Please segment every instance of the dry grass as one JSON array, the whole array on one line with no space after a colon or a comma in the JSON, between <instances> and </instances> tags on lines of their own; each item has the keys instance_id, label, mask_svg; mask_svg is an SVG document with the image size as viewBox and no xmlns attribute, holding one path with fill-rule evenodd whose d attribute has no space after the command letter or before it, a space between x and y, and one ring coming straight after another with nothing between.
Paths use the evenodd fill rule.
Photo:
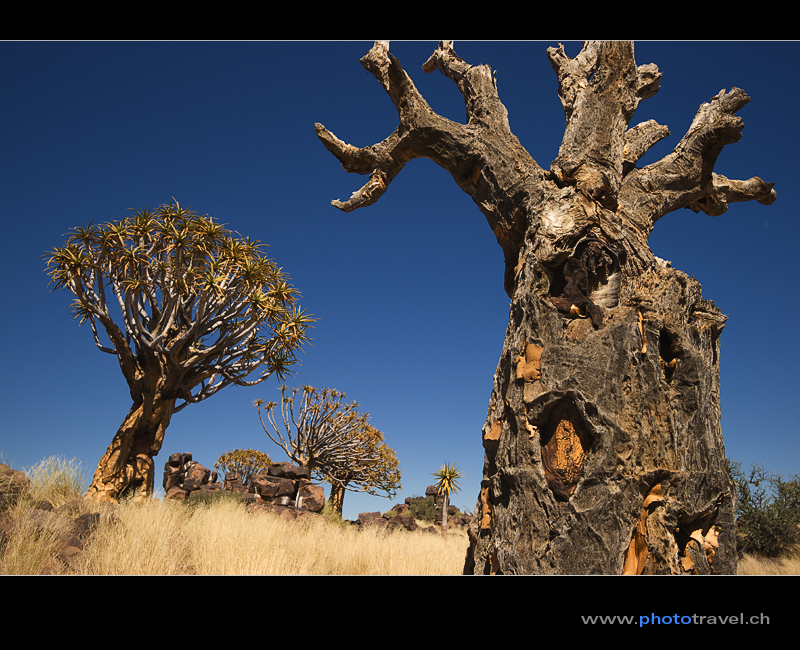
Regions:
<instances>
[{"instance_id":1,"label":"dry grass","mask_svg":"<svg viewBox=\"0 0 800 650\"><path fill-rule=\"evenodd\" d=\"M272 513L253 511L236 499L218 499L195 507L153 499L143 503L127 502L112 508L104 508L101 521L84 550L70 560L70 567L58 559L64 544L61 538L70 531L71 517L97 509L95 505L80 498L84 483L79 466L59 458L50 458L25 471L32 484L10 511L4 512L5 526L11 531L0 553L0 574L34 574L49 573L109 575L422 575L461 574L468 542L465 532L450 530L446 541L439 535L401 530L389 532L340 524L321 518L287 521ZM64 516L35 509L43 501L47 501ZM41 526L43 516L48 526Z\"/></svg>"},{"instance_id":2,"label":"dry grass","mask_svg":"<svg viewBox=\"0 0 800 650\"><path fill-rule=\"evenodd\" d=\"M800 575L800 547L796 547L794 552L786 556L779 558L761 558L747 554L740 560L737 566L738 575Z\"/></svg>"},{"instance_id":3,"label":"dry grass","mask_svg":"<svg viewBox=\"0 0 800 650\"><path fill-rule=\"evenodd\" d=\"M436 535L403 531L389 532L332 525L323 520L304 520L286 521L271 513L257 513L228 500L191 510L179 504L154 502L136 505L128 504L118 509L115 516L116 522L96 532L90 549L83 553L79 564L74 567L78 572L91 574L204 575L433 575L461 573L467 546L467 535L451 532L447 541Z\"/></svg>"},{"instance_id":4,"label":"dry grass","mask_svg":"<svg viewBox=\"0 0 800 650\"><path fill-rule=\"evenodd\" d=\"M57 573L63 569L63 565L55 559L63 544L60 540L72 527L69 519L35 509L45 500L55 508L64 506L79 495L84 486L79 463L58 457L50 457L23 471L30 481L30 485L8 511L2 513L4 526L10 533L5 541L0 559L0 574L30 574ZM6 485L0 488L8 490L10 486Z\"/></svg>"}]
</instances>

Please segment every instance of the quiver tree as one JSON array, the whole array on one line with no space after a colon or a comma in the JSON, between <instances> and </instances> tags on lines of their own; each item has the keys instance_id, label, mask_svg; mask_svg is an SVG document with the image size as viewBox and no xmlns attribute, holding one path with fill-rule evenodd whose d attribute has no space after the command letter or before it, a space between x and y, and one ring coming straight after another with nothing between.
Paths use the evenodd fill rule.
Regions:
<instances>
[{"instance_id":1,"label":"quiver tree","mask_svg":"<svg viewBox=\"0 0 800 650\"><path fill-rule=\"evenodd\" d=\"M462 125L434 113L384 41L378 41L360 62L384 87L399 114L399 126L383 141L361 148L344 143L319 123L316 135L347 171L370 176L366 184L347 200L331 203L346 212L377 202L402 167L413 158L429 158L448 171L484 214L505 256L504 288L511 299L509 322L483 430L484 473L465 566L466 573L734 573L736 560L733 486L727 467L720 427L719 384L719 338L727 317L702 296L699 283L652 254L647 240L657 220L680 207L718 217L734 201L774 202L776 192L760 178L734 181L712 171L722 147L740 140L743 123L735 114L750 99L740 88L723 91L701 106L687 132L669 155L639 169L636 161L670 131L652 120L628 127L638 103L659 91L660 72L654 64L636 65L631 42L586 42L576 58L568 58L562 46L546 51L557 78L567 124L558 155L548 169L540 166L513 135L490 66L469 64L457 56L450 41L442 41L423 67L427 73L437 69L454 82L465 99L467 121Z\"/></svg>"},{"instance_id":2,"label":"quiver tree","mask_svg":"<svg viewBox=\"0 0 800 650\"><path fill-rule=\"evenodd\" d=\"M238 449L226 452L220 455L214 465L215 470L221 471L223 475L235 472L238 476L243 486L249 486L252 476L267 471L272 462L267 454L258 450L248 449L243 450Z\"/></svg>"},{"instance_id":3,"label":"quiver tree","mask_svg":"<svg viewBox=\"0 0 800 650\"><path fill-rule=\"evenodd\" d=\"M114 500L137 491L146 497L152 495L154 484L154 458L159 452L172 415L190 404L200 402L230 385L248 386L258 384L274 374L283 379L296 360L296 353L307 339L306 329L313 320L297 307L298 291L287 283L287 277L274 262L264 256L264 244L237 236L210 218L180 207L177 202L154 210L144 209L121 221L75 228L64 246L47 254L47 272L56 286L74 293L73 312L81 324L89 321L98 350L116 356L134 403L99 463L86 497L101 500ZM109 342L101 341L100 330L104 331ZM115 304L119 311L116 318L111 315Z\"/></svg>"},{"instance_id":4,"label":"quiver tree","mask_svg":"<svg viewBox=\"0 0 800 650\"><path fill-rule=\"evenodd\" d=\"M447 525L447 513L449 505L450 494L460 492L460 485L457 481L464 476L454 464L449 465L445 462L442 467L438 471L432 474L437 478L435 486L442 499L442 534L446 539Z\"/></svg>"},{"instance_id":5,"label":"quiver tree","mask_svg":"<svg viewBox=\"0 0 800 650\"><path fill-rule=\"evenodd\" d=\"M293 462L310 470L315 479L327 481L331 485L330 500L333 509L341 515L345 491L363 492L377 496L393 497L401 489L399 463L393 450L384 443L383 433L369 424L369 414L358 412L359 403L345 403L346 393L327 388L319 389L309 386L291 390L291 395L287 395L287 387L281 386L281 404L256 400L254 404L258 410L259 418L266 435L282 449ZM275 409L280 411L280 424L276 418ZM264 410L270 428L264 421Z\"/></svg>"}]
</instances>

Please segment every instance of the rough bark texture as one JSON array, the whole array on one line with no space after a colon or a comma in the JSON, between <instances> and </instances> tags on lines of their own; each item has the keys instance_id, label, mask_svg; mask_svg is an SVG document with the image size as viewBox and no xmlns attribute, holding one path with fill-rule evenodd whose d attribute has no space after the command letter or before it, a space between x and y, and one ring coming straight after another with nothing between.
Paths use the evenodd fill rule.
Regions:
<instances>
[{"instance_id":1,"label":"rough bark texture","mask_svg":"<svg viewBox=\"0 0 800 650\"><path fill-rule=\"evenodd\" d=\"M86 496L90 499L113 502L128 495L148 496L153 494L155 475L154 457L158 455L175 406L175 397L167 398L163 396L146 395L135 402L99 463Z\"/></svg>"},{"instance_id":2,"label":"rough bark texture","mask_svg":"<svg viewBox=\"0 0 800 650\"><path fill-rule=\"evenodd\" d=\"M483 212L506 256L505 288L511 300L508 328L483 431L485 466L464 573L523 574L627 574L736 573L735 491L728 471L720 425L719 382L719 341L726 319L712 302L702 299L700 283L653 255L646 242L657 219L681 207L718 217L730 202L756 200L767 205L775 200L775 191L758 177L738 182L712 172L722 147L739 140L743 123L734 113L750 99L741 89L725 90L701 106L688 132L669 155L641 169L635 166L641 155L670 132L653 121L627 127L639 102L657 93L661 76L655 64L636 65L633 44L588 42L573 60L560 47L548 49L568 123L558 156L548 170L541 168L513 135L488 65L470 65L456 56L451 42L443 41L422 68L428 73L438 68L458 85L467 106L468 123L459 125L434 113L381 40L361 60L385 88L398 110L400 125L385 141L360 149L344 143L318 123L317 135L348 171L370 175L369 182L346 202L332 202L345 212L374 203L408 160L426 156L446 169Z\"/></svg>"},{"instance_id":3,"label":"rough bark texture","mask_svg":"<svg viewBox=\"0 0 800 650\"><path fill-rule=\"evenodd\" d=\"M341 484L331 483L330 494L329 500L333 511L341 515L343 512L343 502L345 495L345 489Z\"/></svg>"}]
</instances>

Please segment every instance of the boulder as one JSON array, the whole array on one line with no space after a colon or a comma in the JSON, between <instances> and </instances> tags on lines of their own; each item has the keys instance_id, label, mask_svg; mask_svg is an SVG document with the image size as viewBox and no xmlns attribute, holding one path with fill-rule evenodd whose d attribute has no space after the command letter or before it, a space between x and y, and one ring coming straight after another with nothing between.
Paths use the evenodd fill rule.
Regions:
<instances>
[{"instance_id":1,"label":"boulder","mask_svg":"<svg viewBox=\"0 0 800 650\"><path fill-rule=\"evenodd\" d=\"M230 472L226 474L223 489L229 491L243 493L247 492L247 487L243 485L240 475L236 472Z\"/></svg>"},{"instance_id":2,"label":"boulder","mask_svg":"<svg viewBox=\"0 0 800 650\"><path fill-rule=\"evenodd\" d=\"M193 460L187 464L182 485L183 489L190 491L198 489L209 481L211 471Z\"/></svg>"},{"instance_id":3,"label":"boulder","mask_svg":"<svg viewBox=\"0 0 800 650\"><path fill-rule=\"evenodd\" d=\"M312 512L321 512L326 502L324 490L321 486L313 484L309 481L301 481L297 494L296 505Z\"/></svg>"},{"instance_id":4,"label":"boulder","mask_svg":"<svg viewBox=\"0 0 800 650\"><path fill-rule=\"evenodd\" d=\"M273 499L281 497L294 497L297 491L296 483L290 479L270 475L258 474L254 474L251 478L251 480L248 492L256 493L266 499Z\"/></svg>"},{"instance_id":5,"label":"boulder","mask_svg":"<svg viewBox=\"0 0 800 650\"><path fill-rule=\"evenodd\" d=\"M310 480L310 471L306 468L296 466L288 462L282 462L278 463L274 463L269 466L267 473L270 476L295 480L306 479Z\"/></svg>"},{"instance_id":6,"label":"boulder","mask_svg":"<svg viewBox=\"0 0 800 650\"><path fill-rule=\"evenodd\" d=\"M0 463L0 511L4 510L13 506L24 490L29 486L30 482L26 475L22 472L17 470L13 470L9 465Z\"/></svg>"},{"instance_id":7,"label":"boulder","mask_svg":"<svg viewBox=\"0 0 800 650\"><path fill-rule=\"evenodd\" d=\"M370 512L368 513L360 513L357 520L358 524L363 525L371 523L374 520L382 517L381 512Z\"/></svg>"}]
</instances>

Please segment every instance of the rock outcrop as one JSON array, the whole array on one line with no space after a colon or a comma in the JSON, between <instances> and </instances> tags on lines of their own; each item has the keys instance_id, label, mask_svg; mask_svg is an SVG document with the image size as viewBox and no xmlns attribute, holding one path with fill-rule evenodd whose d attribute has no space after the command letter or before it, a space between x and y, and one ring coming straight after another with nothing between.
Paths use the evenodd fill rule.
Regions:
<instances>
[{"instance_id":1,"label":"rock outcrop","mask_svg":"<svg viewBox=\"0 0 800 650\"><path fill-rule=\"evenodd\" d=\"M254 474L246 487L237 472L226 473L224 481L220 483L217 473L208 469L193 460L190 453L176 453L171 455L164 469L163 485L165 492L165 500L178 501L222 490L241 494L244 501L249 504L264 507L285 516L291 516L278 508L290 508L316 513L321 512L325 504L325 495L322 487L311 482L309 470L286 462L271 464L265 473Z\"/></svg>"},{"instance_id":2,"label":"rock outcrop","mask_svg":"<svg viewBox=\"0 0 800 650\"><path fill-rule=\"evenodd\" d=\"M378 512L368 512L360 513L354 523L359 526L371 526L388 530L403 528L408 531L422 531L439 534L441 533L442 510L442 499L439 495L436 487L432 485L427 488L425 497L407 497L403 503L395 504L390 510L384 513ZM451 505L448 508L448 530L466 528L472 520L472 516L460 513L455 506ZM420 525L420 521L427 518L418 516L426 502L432 500L433 512L434 516L430 526Z\"/></svg>"}]
</instances>

